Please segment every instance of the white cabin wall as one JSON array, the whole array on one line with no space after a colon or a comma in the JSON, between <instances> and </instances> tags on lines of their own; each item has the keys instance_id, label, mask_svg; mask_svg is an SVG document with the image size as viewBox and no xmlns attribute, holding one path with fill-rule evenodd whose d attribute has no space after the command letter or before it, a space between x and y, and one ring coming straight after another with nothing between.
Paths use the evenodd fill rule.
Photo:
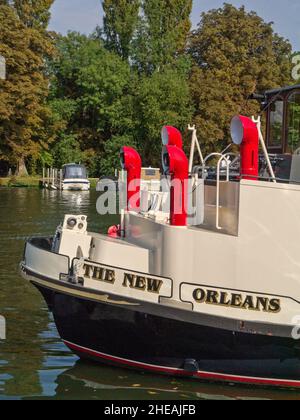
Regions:
<instances>
[{"instance_id":1,"label":"white cabin wall","mask_svg":"<svg viewBox=\"0 0 300 420\"><path fill-rule=\"evenodd\" d=\"M179 299L179 287L181 283L186 282L202 285L225 287L232 288L236 288L236 249L238 241L236 237L208 231L196 228L178 228L167 225L160 224L150 220L146 220L141 216L130 214L129 218L130 228L130 234L127 240L141 246L146 247L152 250L150 266L153 269L152 274L160 276L173 278L174 284L174 299Z\"/></svg>"},{"instance_id":2,"label":"white cabin wall","mask_svg":"<svg viewBox=\"0 0 300 420\"><path fill-rule=\"evenodd\" d=\"M237 273L239 284L242 289L250 288L267 293L289 296L300 301L300 187L295 185L278 184L250 181L243 181L241 185L240 208L239 245L237 249Z\"/></svg>"},{"instance_id":3,"label":"white cabin wall","mask_svg":"<svg viewBox=\"0 0 300 420\"><path fill-rule=\"evenodd\" d=\"M241 181L239 235L237 237L197 228L176 228L154 222L134 214L129 215L130 231L129 240L152 251L150 255L150 267L153 274L173 278L177 285L183 282L187 282L203 285L262 293L288 296L300 301L300 186L250 181Z\"/></svg>"}]
</instances>

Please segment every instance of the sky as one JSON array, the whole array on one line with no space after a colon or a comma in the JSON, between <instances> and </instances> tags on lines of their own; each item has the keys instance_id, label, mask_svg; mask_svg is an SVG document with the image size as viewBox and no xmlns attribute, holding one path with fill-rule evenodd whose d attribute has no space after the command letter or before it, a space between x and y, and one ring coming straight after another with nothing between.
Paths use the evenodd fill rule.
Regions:
<instances>
[{"instance_id":1,"label":"sky","mask_svg":"<svg viewBox=\"0 0 300 420\"><path fill-rule=\"evenodd\" d=\"M226 1L236 6L244 5L248 11L254 10L263 18L268 22L274 22L274 29L282 36L290 40L295 51L300 51L300 0L245 0L241 1L231 0ZM65 34L70 30L77 31L88 34L92 32L96 26L102 23L102 15L101 0L55 0L52 10L52 19L50 25L50 29ZM193 27L195 27L200 20L200 14L213 8L217 8L222 6L224 0L194 0L194 4L192 16Z\"/></svg>"}]
</instances>

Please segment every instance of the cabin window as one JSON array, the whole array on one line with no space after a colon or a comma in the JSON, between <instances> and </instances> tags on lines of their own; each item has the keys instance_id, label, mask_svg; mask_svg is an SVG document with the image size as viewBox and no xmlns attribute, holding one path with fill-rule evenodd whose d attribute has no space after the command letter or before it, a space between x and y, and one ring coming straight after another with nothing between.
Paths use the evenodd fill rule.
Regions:
<instances>
[{"instance_id":1,"label":"cabin window","mask_svg":"<svg viewBox=\"0 0 300 420\"><path fill-rule=\"evenodd\" d=\"M276 148L282 147L282 138L284 122L284 103L283 98L279 99L271 105L270 114L269 138L269 146L272 147L278 147Z\"/></svg>"},{"instance_id":2,"label":"cabin window","mask_svg":"<svg viewBox=\"0 0 300 420\"><path fill-rule=\"evenodd\" d=\"M77 165L73 165L75 166L66 166L64 169L64 178L67 179L86 179L87 177L87 173L85 168L81 166Z\"/></svg>"},{"instance_id":3,"label":"cabin window","mask_svg":"<svg viewBox=\"0 0 300 420\"><path fill-rule=\"evenodd\" d=\"M289 98L288 97L287 112L288 134L288 153L295 153L300 147L300 91L291 94Z\"/></svg>"}]
</instances>

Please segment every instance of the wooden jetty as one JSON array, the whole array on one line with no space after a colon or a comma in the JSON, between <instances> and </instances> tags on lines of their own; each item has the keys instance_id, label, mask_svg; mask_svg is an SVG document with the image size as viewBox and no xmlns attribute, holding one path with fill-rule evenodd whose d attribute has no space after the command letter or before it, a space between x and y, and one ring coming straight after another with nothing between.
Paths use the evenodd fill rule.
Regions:
<instances>
[{"instance_id":1,"label":"wooden jetty","mask_svg":"<svg viewBox=\"0 0 300 420\"><path fill-rule=\"evenodd\" d=\"M40 181L40 186L43 188L53 190L62 190L63 188L63 171L55 168L43 168L43 176L41 180Z\"/></svg>"}]
</instances>

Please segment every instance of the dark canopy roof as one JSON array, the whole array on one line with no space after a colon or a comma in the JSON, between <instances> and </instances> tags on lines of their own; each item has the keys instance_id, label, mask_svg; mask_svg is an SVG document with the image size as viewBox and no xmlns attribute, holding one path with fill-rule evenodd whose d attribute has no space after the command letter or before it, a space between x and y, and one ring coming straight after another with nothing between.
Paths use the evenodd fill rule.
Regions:
<instances>
[{"instance_id":1,"label":"dark canopy roof","mask_svg":"<svg viewBox=\"0 0 300 420\"><path fill-rule=\"evenodd\" d=\"M300 84L297 85L289 86L281 88L275 89L270 90L266 91L266 95L270 96L275 94L289 92L295 90L300 89Z\"/></svg>"},{"instance_id":2,"label":"dark canopy roof","mask_svg":"<svg viewBox=\"0 0 300 420\"><path fill-rule=\"evenodd\" d=\"M87 177L87 173L86 169L83 165L77 164L68 164L63 166L63 175L64 179L86 179Z\"/></svg>"}]
</instances>

